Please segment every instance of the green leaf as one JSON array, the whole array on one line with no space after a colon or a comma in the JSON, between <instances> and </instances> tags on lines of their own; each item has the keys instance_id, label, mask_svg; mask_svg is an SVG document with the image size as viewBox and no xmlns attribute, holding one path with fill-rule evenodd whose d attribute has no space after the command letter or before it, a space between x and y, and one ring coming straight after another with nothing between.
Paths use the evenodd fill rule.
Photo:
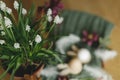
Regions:
<instances>
[{"instance_id":1,"label":"green leaf","mask_svg":"<svg viewBox=\"0 0 120 80\"><path fill-rule=\"evenodd\" d=\"M35 5L33 3L32 5L29 11L28 10L28 15L27 16L30 24L31 24L35 13L36 8L35 10Z\"/></svg>"},{"instance_id":2,"label":"green leaf","mask_svg":"<svg viewBox=\"0 0 120 80\"><path fill-rule=\"evenodd\" d=\"M41 51L43 51L47 53L47 54L55 57L58 61L62 63L62 61L57 54L58 53L53 52L50 50L48 50L44 48L42 48Z\"/></svg>"},{"instance_id":3,"label":"green leaf","mask_svg":"<svg viewBox=\"0 0 120 80\"><path fill-rule=\"evenodd\" d=\"M7 70L3 72L0 76L0 80L4 80L3 79L6 75L9 70L13 67L14 63L10 63L8 66Z\"/></svg>"},{"instance_id":4,"label":"green leaf","mask_svg":"<svg viewBox=\"0 0 120 80\"><path fill-rule=\"evenodd\" d=\"M16 64L13 69L10 79L10 80L14 80L14 75L17 70L21 65L21 60L22 59L18 58L17 57Z\"/></svg>"},{"instance_id":5,"label":"green leaf","mask_svg":"<svg viewBox=\"0 0 120 80\"><path fill-rule=\"evenodd\" d=\"M7 60L10 58L8 55L2 55L1 57L0 55L0 59Z\"/></svg>"}]
</instances>

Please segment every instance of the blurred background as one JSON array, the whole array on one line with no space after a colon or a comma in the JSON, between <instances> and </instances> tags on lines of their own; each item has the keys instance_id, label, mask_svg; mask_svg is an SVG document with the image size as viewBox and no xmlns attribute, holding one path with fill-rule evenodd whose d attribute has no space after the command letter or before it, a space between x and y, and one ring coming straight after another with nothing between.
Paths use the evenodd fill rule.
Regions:
<instances>
[{"instance_id":1,"label":"blurred background","mask_svg":"<svg viewBox=\"0 0 120 80\"><path fill-rule=\"evenodd\" d=\"M100 16L109 21L113 23L114 24L114 28L111 35L111 41L110 48L111 48L117 51L118 53L117 57L113 59L106 62L105 65L105 70L112 75L114 80L120 80L120 54L119 55L120 51L120 0L64 0L62 1L64 5L65 10L66 9L70 9L73 10L82 11L94 14ZM29 8L33 2L35 4L36 8L40 5L42 5L45 1L49 1L47 0L22 0L23 3L25 8L28 9L29 9ZM12 7L13 3L14 0L2 0L6 2L9 7Z\"/></svg>"}]
</instances>

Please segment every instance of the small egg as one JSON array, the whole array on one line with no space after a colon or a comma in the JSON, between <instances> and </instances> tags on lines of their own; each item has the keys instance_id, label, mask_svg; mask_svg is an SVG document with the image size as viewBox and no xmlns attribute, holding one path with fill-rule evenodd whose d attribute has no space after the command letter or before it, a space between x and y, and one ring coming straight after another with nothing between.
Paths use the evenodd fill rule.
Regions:
<instances>
[{"instance_id":1,"label":"small egg","mask_svg":"<svg viewBox=\"0 0 120 80\"><path fill-rule=\"evenodd\" d=\"M79 58L81 62L85 64L85 63L89 63L90 62L92 57L91 56L90 51L88 49L82 48L84 49L80 49L78 52L78 58Z\"/></svg>"}]
</instances>

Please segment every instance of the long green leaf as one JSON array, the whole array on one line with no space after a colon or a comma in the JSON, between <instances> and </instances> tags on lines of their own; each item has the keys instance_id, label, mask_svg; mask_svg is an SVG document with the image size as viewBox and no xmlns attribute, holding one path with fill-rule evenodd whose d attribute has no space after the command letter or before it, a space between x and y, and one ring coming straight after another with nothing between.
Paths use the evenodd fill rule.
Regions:
<instances>
[{"instance_id":1,"label":"long green leaf","mask_svg":"<svg viewBox=\"0 0 120 80\"><path fill-rule=\"evenodd\" d=\"M19 68L21 64L20 61L21 63L20 58L18 58L16 62L16 65L15 65L11 75L10 80L14 80L14 75L18 68Z\"/></svg>"}]
</instances>

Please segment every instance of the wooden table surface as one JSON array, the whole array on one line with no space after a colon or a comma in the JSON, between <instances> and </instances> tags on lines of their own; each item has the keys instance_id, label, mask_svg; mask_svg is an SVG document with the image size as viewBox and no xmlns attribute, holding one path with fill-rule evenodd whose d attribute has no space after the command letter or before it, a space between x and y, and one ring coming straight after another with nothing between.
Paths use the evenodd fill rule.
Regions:
<instances>
[{"instance_id":1,"label":"wooden table surface","mask_svg":"<svg viewBox=\"0 0 120 80\"><path fill-rule=\"evenodd\" d=\"M113 76L113 80L120 80L120 68L119 70L120 66L120 0L63 0L63 2L65 6L66 9L78 10L87 12L92 13L96 15L98 15L104 18L109 21L113 22L115 25L115 27L111 35L111 43L110 47L116 50L117 50L118 54L116 58L108 61L105 64L105 70ZM41 2L40 2L41 0L27 0L23 0L23 3L25 7L26 8L28 9L29 8L31 3L35 3L36 5L37 6L41 4ZM12 6L12 4L13 0L2 0L6 2L8 2L6 3L10 6ZM43 1L44 1L46 0L42 0ZM7 78L6 80L8 80Z\"/></svg>"}]
</instances>

